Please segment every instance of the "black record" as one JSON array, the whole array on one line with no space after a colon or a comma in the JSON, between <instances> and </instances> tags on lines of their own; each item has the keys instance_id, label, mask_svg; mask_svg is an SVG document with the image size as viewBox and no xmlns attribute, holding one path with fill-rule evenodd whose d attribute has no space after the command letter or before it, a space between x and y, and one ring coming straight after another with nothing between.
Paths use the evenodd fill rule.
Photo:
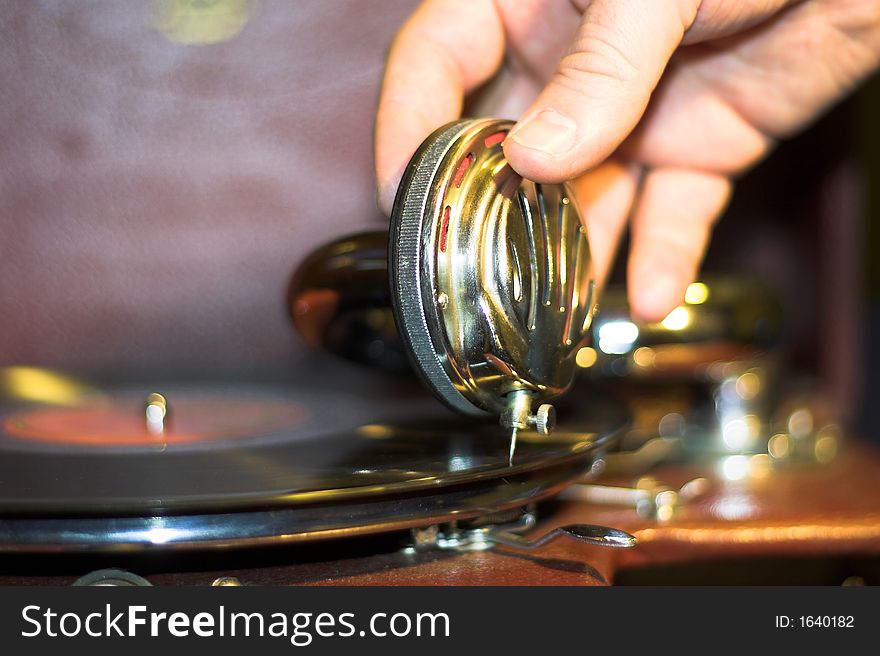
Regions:
<instances>
[{"instance_id":1,"label":"black record","mask_svg":"<svg viewBox=\"0 0 880 656\"><path fill-rule=\"evenodd\" d=\"M624 410L607 399L585 400L581 420L548 437L521 435L513 463L508 462L509 435L498 425L454 417L436 403L364 404L342 391L331 396L305 386L170 385L161 388L168 404L168 424L160 434L141 427L144 402L157 388L120 387L60 403L7 400L0 411L0 550L34 551L132 549L240 546L308 540L401 529L476 517L526 504L552 494L584 474L626 422Z\"/></svg>"}]
</instances>

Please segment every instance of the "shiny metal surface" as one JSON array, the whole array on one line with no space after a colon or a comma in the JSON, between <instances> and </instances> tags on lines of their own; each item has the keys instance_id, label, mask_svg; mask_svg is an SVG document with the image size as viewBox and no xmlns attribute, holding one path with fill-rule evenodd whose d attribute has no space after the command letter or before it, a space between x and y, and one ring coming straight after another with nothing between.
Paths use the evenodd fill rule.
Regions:
<instances>
[{"instance_id":1,"label":"shiny metal surface","mask_svg":"<svg viewBox=\"0 0 880 656\"><path fill-rule=\"evenodd\" d=\"M410 372L411 368L395 324L391 306L388 269L388 231L382 230L348 235L333 241L312 252L297 268L291 278L288 290L288 309L292 323L302 340L310 347L334 354L348 360L393 372Z\"/></svg>"},{"instance_id":2,"label":"shiny metal surface","mask_svg":"<svg viewBox=\"0 0 880 656\"><path fill-rule=\"evenodd\" d=\"M558 527L534 539L529 539L516 534L502 531L489 531L486 538L491 542L520 550L533 550L541 547L559 538L569 538L592 545L619 548L630 548L636 546L637 541L635 537L621 530L604 526L583 524L578 524Z\"/></svg>"},{"instance_id":3,"label":"shiny metal surface","mask_svg":"<svg viewBox=\"0 0 880 656\"><path fill-rule=\"evenodd\" d=\"M211 587L238 587L243 586L241 582L237 577L227 576L217 578L211 582Z\"/></svg>"},{"instance_id":4,"label":"shiny metal surface","mask_svg":"<svg viewBox=\"0 0 880 656\"><path fill-rule=\"evenodd\" d=\"M682 484L678 490L663 484L651 477L646 476L638 480L632 487L614 486L591 483L572 487L562 492L562 499L586 501L593 504L629 506L635 509L639 516L650 517L662 522L668 522L682 506L707 494L711 485L707 478L699 477Z\"/></svg>"},{"instance_id":5,"label":"shiny metal surface","mask_svg":"<svg viewBox=\"0 0 880 656\"><path fill-rule=\"evenodd\" d=\"M163 395L154 392L148 395L145 411L145 419L147 432L156 436L161 436L165 434L168 427L169 415L169 410L167 400Z\"/></svg>"},{"instance_id":6,"label":"shiny metal surface","mask_svg":"<svg viewBox=\"0 0 880 656\"><path fill-rule=\"evenodd\" d=\"M142 577L126 570L114 569L104 569L91 572L74 581L71 585L77 587L150 587L153 585L149 581Z\"/></svg>"},{"instance_id":7,"label":"shiny metal surface","mask_svg":"<svg viewBox=\"0 0 880 656\"><path fill-rule=\"evenodd\" d=\"M468 120L450 124L431 135L412 159L404 175L393 210L390 252L392 299L397 324L416 367L431 389L450 406L466 415L504 414L514 394L528 392L531 405L561 394L570 386L575 368L575 353L584 343L597 304L589 246L567 185L538 185L522 178L507 165L501 145L512 123L495 120ZM528 410L507 426L515 429L531 415Z\"/></svg>"},{"instance_id":8,"label":"shiny metal surface","mask_svg":"<svg viewBox=\"0 0 880 656\"><path fill-rule=\"evenodd\" d=\"M241 509L236 512L214 512L159 516L52 516L28 515L0 516L0 552L20 552L43 553L104 551L128 553L151 550L172 551L194 549L220 549L296 543L394 531L432 524L477 518L485 515L488 509L499 510L517 507L550 496L577 479L594 455L593 449L588 449L574 457L555 463L547 463L538 471L514 471L507 476L477 476L454 487L437 486L427 489L372 491L353 499L346 494L332 504L334 490L318 490L271 509Z\"/></svg>"},{"instance_id":9,"label":"shiny metal surface","mask_svg":"<svg viewBox=\"0 0 880 656\"><path fill-rule=\"evenodd\" d=\"M766 359L780 343L784 328L781 304L775 292L765 284L751 277L733 275L699 280L688 287L684 303L670 312L662 321L650 323L635 323L630 316L625 287L610 287L605 291L601 311L593 322L594 345L578 355L579 366L595 378L616 378L627 376L668 382L671 378L714 382L724 375L719 364Z\"/></svg>"},{"instance_id":10,"label":"shiny metal surface","mask_svg":"<svg viewBox=\"0 0 880 656\"><path fill-rule=\"evenodd\" d=\"M785 328L781 303L775 291L763 281L747 275L726 274L706 277L689 285L682 304L657 323L636 323L630 316L624 287L609 287L604 294L602 310L593 323L594 344L579 351L577 361L582 375L615 389L629 401L634 417L634 427L621 442L621 451L607 460L611 470L633 474L646 471L662 460L719 460L731 456L768 453L768 443L776 433L787 431L786 422L775 418L792 388L783 375L786 354L782 341ZM776 443L787 453L785 440L781 437Z\"/></svg>"},{"instance_id":11,"label":"shiny metal surface","mask_svg":"<svg viewBox=\"0 0 880 656\"><path fill-rule=\"evenodd\" d=\"M497 545L501 545L520 551L530 551L538 549L560 538L568 538L595 546L622 548L629 548L635 546L637 541L635 537L621 530L599 525L575 524L557 527L535 538L524 537L522 533L533 529L536 521L533 513L525 512L519 522L503 524L484 523L478 526L468 528L456 523L444 526L434 526L412 531L415 543L411 550L434 548L461 552L484 551Z\"/></svg>"}]
</instances>

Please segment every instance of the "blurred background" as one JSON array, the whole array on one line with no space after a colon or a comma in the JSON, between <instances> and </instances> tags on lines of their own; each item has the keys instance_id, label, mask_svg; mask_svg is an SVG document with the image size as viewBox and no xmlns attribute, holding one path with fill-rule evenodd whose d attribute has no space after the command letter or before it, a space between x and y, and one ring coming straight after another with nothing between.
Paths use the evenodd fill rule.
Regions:
<instances>
[{"instance_id":1,"label":"blurred background","mask_svg":"<svg viewBox=\"0 0 880 656\"><path fill-rule=\"evenodd\" d=\"M0 365L39 365L96 375L163 376L268 376L304 367L304 346L291 329L284 296L292 272L309 252L344 234L385 225L374 203L371 144L373 115L386 46L416 1L145 0L134 3L3 2L0 32ZM739 181L731 207L719 225L703 268L707 275L746 275L758 278L778 295L783 308L787 376L814 380L842 420L864 438L880 440L880 300L880 80L875 78L800 136L779 146L775 153ZM612 281L623 283L621 262Z\"/></svg>"}]
</instances>

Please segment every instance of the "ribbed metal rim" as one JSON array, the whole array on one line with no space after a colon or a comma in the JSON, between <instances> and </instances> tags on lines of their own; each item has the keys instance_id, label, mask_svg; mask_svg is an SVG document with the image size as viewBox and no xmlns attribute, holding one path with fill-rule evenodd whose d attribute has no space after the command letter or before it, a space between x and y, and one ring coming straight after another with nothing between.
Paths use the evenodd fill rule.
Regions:
<instances>
[{"instance_id":1,"label":"ribbed metal rim","mask_svg":"<svg viewBox=\"0 0 880 656\"><path fill-rule=\"evenodd\" d=\"M392 306L396 323L414 367L424 382L442 401L455 410L466 415L485 417L492 414L468 399L457 390L447 373L439 355L427 323L422 290L430 281L423 280L422 261L427 204L431 196L433 182L444 157L462 133L489 121L460 120L442 127L425 140L408 165L397 193L391 219L391 238L389 242L389 257Z\"/></svg>"}]
</instances>

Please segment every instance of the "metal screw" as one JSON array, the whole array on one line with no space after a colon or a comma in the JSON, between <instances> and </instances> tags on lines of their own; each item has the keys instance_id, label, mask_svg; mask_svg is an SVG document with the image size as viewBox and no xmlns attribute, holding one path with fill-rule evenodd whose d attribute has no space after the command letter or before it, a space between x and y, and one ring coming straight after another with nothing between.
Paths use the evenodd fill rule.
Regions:
<instances>
[{"instance_id":1,"label":"metal screw","mask_svg":"<svg viewBox=\"0 0 880 656\"><path fill-rule=\"evenodd\" d=\"M534 418L535 427L538 433L542 435L547 435L551 433L555 427L556 423L556 412L554 406L550 404L541 404L538 408Z\"/></svg>"},{"instance_id":2,"label":"metal screw","mask_svg":"<svg viewBox=\"0 0 880 656\"><path fill-rule=\"evenodd\" d=\"M539 406L536 413L532 414L531 409L533 393L526 390L519 390L508 395L508 404L500 418L502 426L513 429L525 429L533 426L540 435L547 435L554 429L556 420L555 408L550 404L543 404Z\"/></svg>"},{"instance_id":3,"label":"metal screw","mask_svg":"<svg viewBox=\"0 0 880 656\"><path fill-rule=\"evenodd\" d=\"M229 576L225 576L216 578L211 584L212 587L233 587L242 586L242 584L238 578Z\"/></svg>"},{"instance_id":4,"label":"metal screw","mask_svg":"<svg viewBox=\"0 0 880 656\"><path fill-rule=\"evenodd\" d=\"M128 571L116 569L103 569L91 572L77 579L72 585L77 587L84 586L121 587L150 587L152 584L145 579Z\"/></svg>"},{"instance_id":5,"label":"metal screw","mask_svg":"<svg viewBox=\"0 0 880 656\"><path fill-rule=\"evenodd\" d=\"M169 409L167 400L162 394L156 393L150 393L147 398L145 410L146 429L151 434L155 436L160 436L165 434L168 429L168 421Z\"/></svg>"}]
</instances>

